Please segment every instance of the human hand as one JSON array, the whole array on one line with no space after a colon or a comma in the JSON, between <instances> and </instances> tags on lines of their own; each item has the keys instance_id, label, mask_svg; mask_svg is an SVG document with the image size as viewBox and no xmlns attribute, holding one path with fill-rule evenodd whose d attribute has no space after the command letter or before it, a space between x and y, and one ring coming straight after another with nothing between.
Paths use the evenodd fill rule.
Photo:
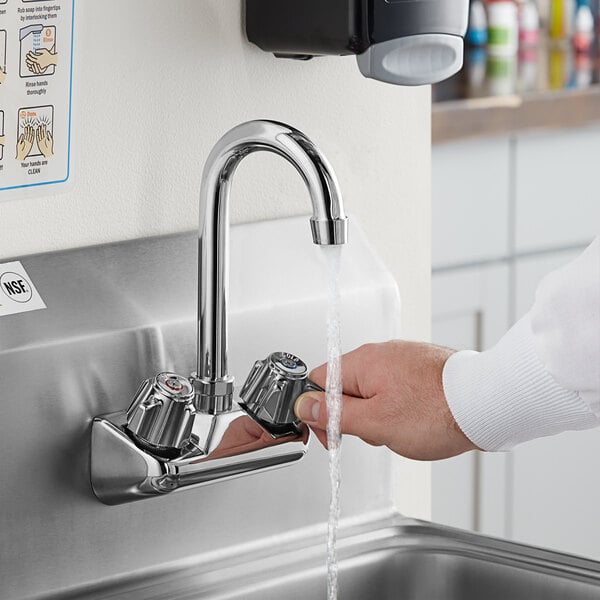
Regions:
<instances>
[{"instance_id":1,"label":"human hand","mask_svg":"<svg viewBox=\"0 0 600 600\"><path fill-rule=\"evenodd\" d=\"M41 48L36 51L31 51L26 54L25 60L29 70L37 74L43 74L49 66L55 66L58 61L58 55L45 48Z\"/></svg>"},{"instance_id":2,"label":"human hand","mask_svg":"<svg viewBox=\"0 0 600 600\"><path fill-rule=\"evenodd\" d=\"M0 146L4 146L5 144L5 137L4 135L0 135Z\"/></svg>"},{"instance_id":3,"label":"human hand","mask_svg":"<svg viewBox=\"0 0 600 600\"><path fill-rule=\"evenodd\" d=\"M1 67L0 70L0 84L2 84L5 82L6 78L6 73Z\"/></svg>"},{"instance_id":4,"label":"human hand","mask_svg":"<svg viewBox=\"0 0 600 600\"><path fill-rule=\"evenodd\" d=\"M452 415L445 398L442 381L442 372L447 359L455 351L425 343L392 341L386 343L364 345L342 357L342 382L343 388L341 428L343 433L357 436L372 445L385 445L400 455L417 460L434 460L451 457L477 448L460 430ZM297 416L310 426L322 444L326 446L327 413L324 392L311 392L301 395L296 401L294 409ZM326 383L326 364L311 372L310 379L323 388Z\"/></svg>"},{"instance_id":5,"label":"human hand","mask_svg":"<svg viewBox=\"0 0 600 600\"><path fill-rule=\"evenodd\" d=\"M35 137L35 132L33 126L29 125L25 125L23 133L19 137L17 143L17 151L16 160L24 160L28 156L33 144Z\"/></svg>"},{"instance_id":6,"label":"human hand","mask_svg":"<svg viewBox=\"0 0 600 600\"><path fill-rule=\"evenodd\" d=\"M39 149L45 158L47 158L53 155L53 138L51 132L47 129L47 125L45 123L41 123L38 127L36 131L36 138Z\"/></svg>"}]
</instances>

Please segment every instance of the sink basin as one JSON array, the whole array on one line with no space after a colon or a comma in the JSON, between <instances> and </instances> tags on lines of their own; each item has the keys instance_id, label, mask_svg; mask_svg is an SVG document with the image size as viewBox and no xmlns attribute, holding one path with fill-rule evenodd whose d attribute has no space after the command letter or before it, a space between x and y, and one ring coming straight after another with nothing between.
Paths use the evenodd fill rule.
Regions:
<instances>
[{"instance_id":1,"label":"sink basin","mask_svg":"<svg viewBox=\"0 0 600 600\"><path fill-rule=\"evenodd\" d=\"M339 542L340 600L598 600L600 596L600 563L581 558L477 535L428 523L393 517L373 528L373 524L346 529ZM60 598L151 600L313 600L326 598L326 581L323 534L296 539L291 536L287 539L278 538L270 543L244 548L236 554L196 562L185 567L132 579L128 582L84 590Z\"/></svg>"},{"instance_id":2,"label":"sink basin","mask_svg":"<svg viewBox=\"0 0 600 600\"><path fill-rule=\"evenodd\" d=\"M343 540L340 550L340 600L347 600L553 600L588 600L600 598L600 564L594 562L423 523L407 522ZM287 565L287 573L261 585L241 579L237 590L214 597L248 600L326 598L325 573L316 556Z\"/></svg>"}]
</instances>

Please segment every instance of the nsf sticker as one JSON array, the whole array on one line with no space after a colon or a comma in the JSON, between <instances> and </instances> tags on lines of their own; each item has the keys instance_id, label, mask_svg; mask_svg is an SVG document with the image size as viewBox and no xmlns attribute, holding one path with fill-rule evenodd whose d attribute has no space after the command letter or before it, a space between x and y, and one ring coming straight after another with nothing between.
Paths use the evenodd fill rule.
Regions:
<instances>
[{"instance_id":1,"label":"nsf sticker","mask_svg":"<svg viewBox=\"0 0 600 600\"><path fill-rule=\"evenodd\" d=\"M46 308L45 304L26 272L24 268L19 261L0 264L0 317L14 314L27 312Z\"/></svg>"}]
</instances>

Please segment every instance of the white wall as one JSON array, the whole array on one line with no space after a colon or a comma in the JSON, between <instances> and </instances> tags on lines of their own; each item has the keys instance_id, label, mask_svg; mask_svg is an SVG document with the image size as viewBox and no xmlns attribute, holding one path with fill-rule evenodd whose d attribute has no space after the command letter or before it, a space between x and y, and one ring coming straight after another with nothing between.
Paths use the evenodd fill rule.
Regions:
<instances>
[{"instance_id":1,"label":"white wall","mask_svg":"<svg viewBox=\"0 0 600 600\"><path fill-rule=\"evenodd\" d=\"M278 60L249 44L242 33L240 0L104 0L100 2L75 2L75 104L73 126L76 155L71 192L55 196L40 196L0 202L0 259L21 255L192 229L196 226L198 193L202 163L218 137L236 123L253 118L271 118L287 122L304 131L321 147L336 170L348 209L360 222L399 283L404 304L403 315L405 337L422 338L429 336L430 192L430 89L405 89L361 78L353 57L316 59L308 62ZM309 213L309 200L297 173L278 157L253 155L242 163L235 180L231 220L241 222ZM426 517L429 512L428 466L402 463L400 489L412 491L401 495L403 510Z\"/></svg>"}]
</instances>

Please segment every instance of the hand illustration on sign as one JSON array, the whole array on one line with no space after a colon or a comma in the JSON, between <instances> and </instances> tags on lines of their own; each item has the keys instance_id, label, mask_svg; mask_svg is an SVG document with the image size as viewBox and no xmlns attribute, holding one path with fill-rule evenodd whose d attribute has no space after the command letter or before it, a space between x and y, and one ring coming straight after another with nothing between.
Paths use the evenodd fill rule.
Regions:
<instances>
[{"instance_id":1,"label":"hand illustration on sign","mask_svg":"<svg viewBox=\"0 0 600 600\"><path fill-rule=\"evenodd\" d=\"M54 75L58 61L58 55L56 49L56 27L54 26L37 23L23 28L19 30L20 48L20 77L30 77L49 76Z\"/></svg>"},{"instance_id":2,"label":"hand illustration on sign","mask_svg":"<svg viewBox=\"0 0 600 600\"><path fill-rule=\"evenodd\" d=\"M53 138L52 134L45 123L42 122L37 128L36 133L36 138L39 149L45 158L47 158L53 155Z\"/></svg>"},{"instance_id":3,"label":"hand illustration on sign","mask_svg":"<svg viewBox=\"0 0 600 600\"><path fill-rule=\"evenodd\" d=\"M54 139L53 135L54 121L54 110L53 106L49 105L48 106L26 107L19 109L19 122L17 134L17 152L16 159L20 161L30 157L41 156L48 158L54 156Z\"/></svg>"},{"instance_id":4,"label":"hand illustration on sign","mask_svg":"<svg viewBox=\"0 0 600 600\"><path fill-rule=\"evenodd\" d=\"M24 129L24 131L19 137L17 144L17 151L16 160L24 160L29 154L32 148L35 138L35 132L34 128L31 124L27 124Z\"/></svg>"},{"instance_id":5,"label":"hand illustration on sign","mask_svg":"<svg viewBox=\"0 0 600 600\"><path fill-rule=\"evenodd\" d=\"M30 71L36 74L44 74L50 66L56 66L58 61L58 56L54 47L50 49L44 48L40 48L35 51L31 51L26 54L26 65Z\"/></svg>"},{"instance_id":6,"label":"hand illustration on sign","mask_svg":"<svg viewBox=\"0 0 600 600\"><path fill-rule=\"evenodd\" d=\"M24 189L43 194L43 189L60 189L70 180L72 173L71 132L73 91L76 87L73 68L73 16L76 0L0 0L0 201L20 195ZM0 240L3 228L0 217Z\"/></svg>"}]
</instances>

